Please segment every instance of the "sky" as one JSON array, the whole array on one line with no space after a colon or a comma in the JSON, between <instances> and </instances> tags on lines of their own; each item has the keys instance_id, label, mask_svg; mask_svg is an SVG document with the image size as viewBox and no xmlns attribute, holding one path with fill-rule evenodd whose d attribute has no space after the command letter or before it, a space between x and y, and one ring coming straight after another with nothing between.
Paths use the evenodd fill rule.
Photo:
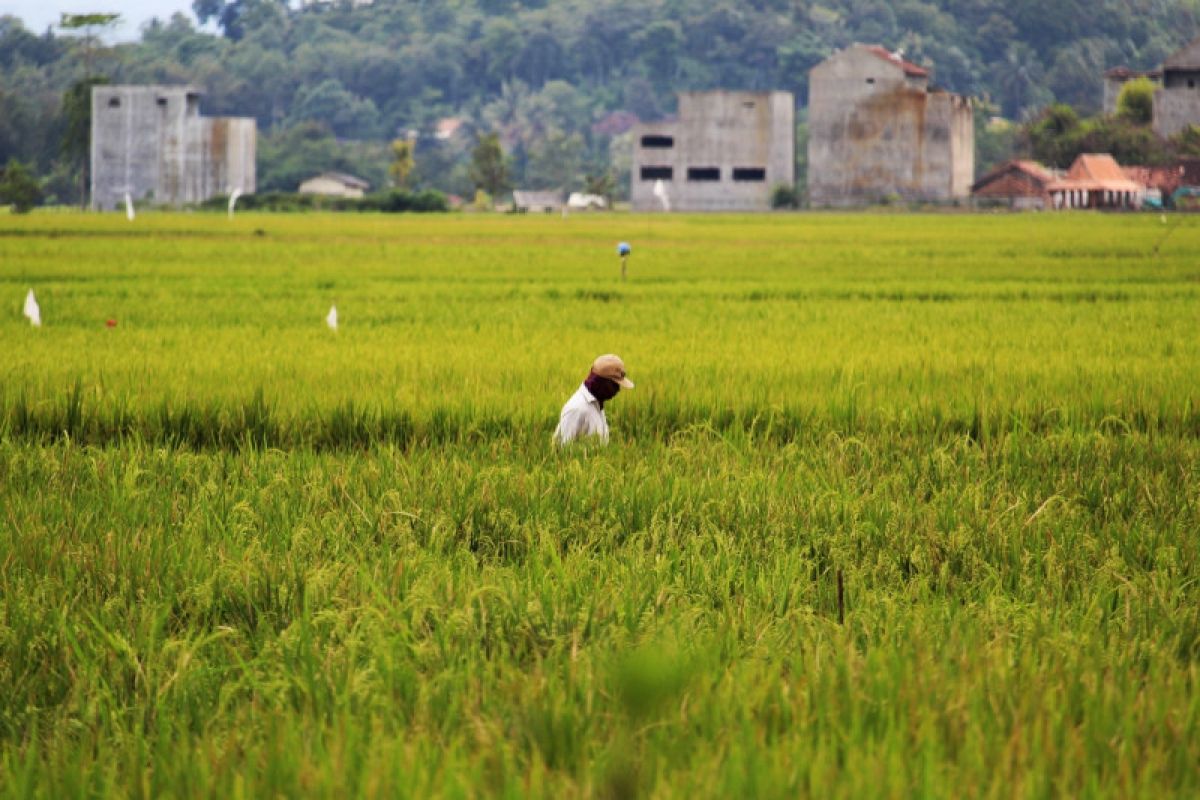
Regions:
<instances>
[{"instance_id":1,"label":"sky","mask_svg":"<svg viewBox=\"0 0 1200 800\"><path fill-rule=\"evenodd\" d=\"M191 12L191 0L3 0L0 4L0 14L8 14L20 18L27 29L39 34L43 33L48 25L58 24L61 13L117 12L121 14L123 23L120 29L115 32L114 40L121 41L136 39L141 25L156 15L164 21L177 11L187 14L194 24L195 20Z\"/></svg>"}]
</instances>

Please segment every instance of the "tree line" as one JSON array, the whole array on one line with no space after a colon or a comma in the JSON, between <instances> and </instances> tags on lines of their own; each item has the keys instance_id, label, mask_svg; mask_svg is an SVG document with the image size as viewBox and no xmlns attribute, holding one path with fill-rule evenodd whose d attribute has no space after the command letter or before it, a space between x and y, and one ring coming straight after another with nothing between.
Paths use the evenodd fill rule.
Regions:
<instances>
[{"instance_id":1,"label":"tree line","mask_svg":"<svg viewBox=\"0 0 1200 800\"><path fill-rule=\"evenodd\" d=\"M192 17L180 14L145 25L137 41L103 47L74 29L29 30L12 16L0 16L0 164L16 158L37 176L45 196L60 202L78 202L83 181L77 128L87 81L196 84L204 93L203 113L255 116L260 129L259 182L262 190L292 191L304 177L329 168L356 174L378 187L388 186L396 139L414 143L406 184L469 196L474 192L472 153L478 136L495 132L506 155L508 182L532 188L582 188L586 179L627 181L630 154L629 125L673 112L676 91L714 88L791 90L805 106L808 70L836 49L861 40L902 49L908 59L933 66L935 84L980 98L981 121L997 116L1028 124L1052 103L1071 105L1083 118L1099 109L1104 69L1120 64L1143 69L1156 65L1198 32L1200 0L772 0L382 0L357 7L345 0L294 8L281 0L195 0ZM1019 137L981 125L980 151L998 157L1019 146Z\"/></svg>"}]
</instances>

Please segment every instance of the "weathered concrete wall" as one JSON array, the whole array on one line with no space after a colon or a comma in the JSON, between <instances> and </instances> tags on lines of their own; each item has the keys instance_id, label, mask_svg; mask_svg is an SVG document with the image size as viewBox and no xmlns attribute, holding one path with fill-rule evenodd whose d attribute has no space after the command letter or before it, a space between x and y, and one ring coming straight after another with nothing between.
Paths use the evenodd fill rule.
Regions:
<instances>
[{"instance_id":1,"label":"weathered concrete wall","mask_svg":"<svg viewBox=\"0 0 1200 800\"><path fill-rule=\"evenodd\" d=\"M634 128L634 154L630 197L635 211L662 211L661 201L652 193L660 173L674 211L768 211L772 189L780 185L794 186L794 96L789 92L681 92L677 122L640 124Z\"/></svg>"},{"instance_id":2,"label":"weathered concrete wall","mask_svg":"<svg viewBox=\"0 0 1200 800\"><path fill-rule=\"evenodd\" d=\"M813 69L810 78L808 177L810 201L817 206L850 206L874 203L892 197L918 202L946 202L968 198L974 174L974 121L969 101L959 95L928 91L925 79L905 73L904 69L858 45L836 54Z\"/></svg>"},{"instance_id":3,"label":"weathered concrete wall","mask_svg":"<svg viewBox=\"0 0 1200 800\"><path fill-rule=\"evenodd\" d=\"M1170 137L1178 134L1190 125L1200 125L1200 79L1196 79L1195 88L1188 88L1186 84L1173 88L1164 87L1156 90L1154 97L1152 126L1155 133L1163 137Z\"/></svg>"},{"instance_id":4,"label":"weathered concrete wall","mask_svg":"<svg viewBox=\"0 0 1200 800\"><path fill-rule=\"evenodd\" d=\"M219 118L201 118L207 129L204 134L201 156L201 172L203 183L199 191L203 198L230 193L238 189L244 194L254 193L256 186L256 123L254 118L223 117Z\"/></svg>"},{"instance_id":5,"label":"weathered concrete wall","mask_svg":"<svg viewBox=\"0 0 1200 800\"><path fill-rule=\"evenodd\" d=\"M170 205L198 202L237 187L245 193L255 191L256 128L253 118L204 118L199 115L199 92L188 87L148 86L96 86L92 95L92 207L104 210L120 206L127 191L135 200Z\"/></svg>"},{"instance_id":6,"label":"weathered concrete wall","mask_svg":"<svg viewBox=\"0 0 1200 800\"><path fill-rule=\"evenodd\" d=\"M1117 111L1117 106L1120 93L1124 87L1126 80L1117 78L1106 77L1103 82L1103 87L1102 110L1105 115L1115 115Z\"/></svg>"},{"instance_id":7,"label":"weathered concrete wall","mask_svg":"<svg viewBox=\"0 0 1200 800\"><path fill-rule=\"evenodd\" d=\"M160 154L164 133L162 129L164 114L157 101L159 87L96 86L92 93L91 164L91 194L93 208L113 208L121 203L126 192L139 199L154 193L160 184L160 170L163 165Z\"/></svg>"},{"instance_id":8,"label":"weathered concrete wall","mask_svg":"<svg viewBox=\"0 0 1200 800\"><path fill-rule=\"evenodd\" d=\"M945 93L931 96L938 99L934 102L946 105L945 113L949 118L949 138L951 151L948 200L953 201L969 198L971 189L975 176L975 152L974 113L969 99L960 95ZM928 190L932 193L940 191L939 176L931 174Z\"/></svg>"}]
</instances>

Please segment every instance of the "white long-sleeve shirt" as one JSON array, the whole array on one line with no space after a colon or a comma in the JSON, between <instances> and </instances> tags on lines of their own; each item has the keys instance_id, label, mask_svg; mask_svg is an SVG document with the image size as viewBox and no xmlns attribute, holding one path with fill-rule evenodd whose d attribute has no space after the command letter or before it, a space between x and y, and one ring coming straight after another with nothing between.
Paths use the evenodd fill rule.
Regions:
<instances>
[{"instance_id":1,"label":"white long-sleeve shirt","mask_svg":"<svg viewBox=\"0 0 1200 800\"><path fill-rule=\"evenodd\" d=\"M554 441L561 446L579 437L598 436L606 445L609 438L609 427L600 402L588 390L585 385L581 385L564 406L561 411L559 424L554 434Z\"/></svg>"}]
</instances>

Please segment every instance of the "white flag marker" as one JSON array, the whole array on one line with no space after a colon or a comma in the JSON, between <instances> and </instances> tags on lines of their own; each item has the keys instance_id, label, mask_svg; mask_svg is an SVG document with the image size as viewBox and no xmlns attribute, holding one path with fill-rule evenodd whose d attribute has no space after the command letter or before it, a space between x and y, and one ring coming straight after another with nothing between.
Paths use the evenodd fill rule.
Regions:
<instances>
[{"instance_id":1,"label":"white flag marker","mask_svg":"<svg viewBox=\"0 0 1200 800\"><path fill-rule=\"evenodd\" d=\"M127 219L130 221L134 221L136 215L130 192L126 192L124 196Z\"/></svg>"},{"instance_id":2,"label":"white flag marker","mask_svg":"<svg viewBox=\"0 0 1200 800\"><path fill-rule=\"evenodd\" d=\"M34 292L31 288L27 294L24 305L23 313L25 317L29 319L31 324L36 327L40 327L42 323L41 319L40 308L35 296Z\"/></svg>"},{"instance_id":3,"label":"white flag marker","mask_svg":"<svg viewBox=\"0 0 1200 800\"><path fill-rule=\"evenodd\" d=\"M238 199L242 196L242 192L240 188L238 189L234 189L230 195L228 207L228 215L231 220L234 216L235 208Z\"/></svg>"},{"instance_id":4,"label":"white flag marker","mask_svg":"<svg viewBox=\"0 0 1200 800\"><path fill-rule=\"evenodd\" d=\"M664 211L670 212L670 203L668 193L665 185L661 179L655 181L653 189L653 194L662 204Z\"/></svg>"},{"instance_id":5,"label":"white flag marker","mask_svg":"<svg viewBox=\"0 0 1200 800\"><path fill-rule=\"evenodd\" d=\"M332 306L325 319L327 325L331 330L336 331L338 330L338 315L336 305Z\"/></svg>"}]
</instances>

